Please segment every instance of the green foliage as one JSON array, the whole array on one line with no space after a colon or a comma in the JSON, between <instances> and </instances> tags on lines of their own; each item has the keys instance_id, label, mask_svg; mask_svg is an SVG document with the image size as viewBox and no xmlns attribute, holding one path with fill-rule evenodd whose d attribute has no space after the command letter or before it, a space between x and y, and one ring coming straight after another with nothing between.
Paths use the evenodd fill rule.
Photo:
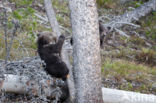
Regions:
<instances>
[{"instance_id":1,"label":"green foliage","mask_svg":"<svg viewBox=\"0 0 156 103\"><path fill-rule=\"evenodd\" d=\"M13 3L14 1L18 9L14 10L12 14L12 17L18 20L19 20L20 24L24 33L25 31L28 37L27 40L30 41L31 41L31 45L30 46L29 44L30 48L36 49L36 45L35 41L36 43L35 38L35 34L32 32L35 32L38 28L37 29L38 25L36 19L34 15L35 10L31 7L33 0L12 0Z\"/></svg>"},{"instance_id":2,"label":"green foliage","mask_svg":"<svg viewBox=\"0 0 156 103\"><path fill-rule=\"evenodd\" d=\"M110 74L116 76L114 75L119 75L126 78L131 78L131 74L134 74L140 72L141 75L136 75L136 77L134 77L136 80L137 76L142 77L144 76L142 75L147 75L143 73L149 73L150 70L152 70L152 67L148 67L144 65L133 63L135 62L131 62L122 60L117 60L111 61L110 59L106 59L104 62L103 66L102 67L102 73L103 71L105 75L109 75L107 74L108 72L105 72L106 69L106 71L109 70L109 73Z\"/></svg>"},{"instance_id":3,"label":"green foliage","mask_svg":"<svg viewBox=\"0 0 156 103\"><path fill-rule=\"evenodd\" d=\"M135 58L139 61L144 62L148 64L155 65L156 61L155 62L156 58L156 52L151 49L143 48L141 49L141 53L140 51L138 54L136 54Z\"/></svg>"},{"instance_id":4,"label":"green foliage","mask_svg":"<svg viewBox=\"0 0 156 103\"><path fill-rule=\"evenodd\" d=\"M156 40L156 25L155 27L156 21L156 12L152 11L154 12L150 13L152 14L144 18L145 19L143 23L142 21L142 25L145 30L146 34L146 37L152 39L152 40Z\"/></svg>"},{"instance_id":5,"label":"green foliage","mask_svg":"<svg viewBox=\"0 0 156 103\"><path fill-rule=\"evenodd\" d=\"M14 24L10 21L8 20L7 24L7 28L10 29L14 27Z\"/></svg>"},{"instance_id":6,"label":"green foliage","mask_svg":"<svg viewBox=\"0 0 156 103\"><path fill-rule=\"evenodd\" d=\"M16 6L19 7L24 7L31 6L31 5L34 0L10 0L11 2L15 2Z\"/></svg>"},{"instance_id":7,"label":"green foliage","mask_svg":"<svg viewBox=\"0 0 156 103\"><path fill-rule=\"evenodd\" d=\"M99 8L100 7L109 8L113 8L114 7L116 2L118 1L114 0L96 0L96 2Z\"/></svg>"},{"instance_id":8,"label":"green foliage","mask_svg":"<svg viewBox=\"0 0 156 103\"><path fill-rule=\"evenodd\" d=\"M32 16L35 11L31 6L33 1L34 0L11 0L11 2L15 2L15 6L16 5L18 9L14 10L12 16L17 19L20 20L24 19L31 15Z\"/></svg>"},{"instance_id":9,"label":"green foliage","mask_svg":"<svg viewBox=\"0 0 156 103\"><path fill-rule=\"evenodd\" d=\"M128 82L128 90L131 90L133 88L132 83Z\"/></svg>"},{"instance_id":10,"label":"green foliage","mask_svg":"<svg viewBox=\"0 0 156 103\"><path fill-rule=\"evenodd\" d=\"M108 0L96 0L97 4L101 6L110 1Z\"/></svg>"},{"instance_id":11,"label":"green foliage","mask_svg":"<svg viewBox=\"0 0 156 103\"><path fill-rule=\"evenodd\" d=\"M141 38L136 36L132 36L129 40L129 42L131 42L137 45L145 45L145 40Z\"/></svg>"},{"instance_id":12,"label":"green foliage","mask_svg":"<svg viewBox=\"0 0 156 103\"><path fill-rule=\"evenodd\" d=\"M32 15L35 11L33 8L29 7L25 10L24 14L26 14L24 16Z\"/></svg>"},{"instance_id":13,"label":"green foliage","mask_svg":"<svg viewBox=\"0 0 156 103\"><path fill-rule=\"evenodd\" d=\"M52 3L55 9L56 8L59 12L69 14L68 3L69 2L62 2L64 1L60 2L58 1L60 0L53 0Z\"/></svg>"},{"instance_id":14,"label":"green foliage","mask_svg":"<svg viewBox=\"0 0 156 103\"><path fill-rule=\"evenodd\" d=\"M19 20L21 20L33 15L35 11L33 8L29 7L25 8L20 8L14 11L13 13L13 17Z\"/></svg>"},{"instance_id":15,"label":"green foliage","mask_svg":"<svg viewBox=\"0 0 156 103\"><path fill-rule=\"evenodd\" d=\"M22 17L19 13L18 11L14 11L13 13L13 17L19 20L23 19L22 18Z\"/></svg>"},{"instance_id":16,"label":"green foliage","mask_svg":"<svg viewBox=\"0 0 156 103\"><path fill-rule=\"evenodd\" d=\"M70 27L70 20L69 16L70 18L69 13L68 2L64 1L61 1L61 2L58 0L53 0L52 3L55 10L56 8L56 17L59 23L63 25L62 26L66 27Z\"/></svg>"},{"instance_id":17,"label":"green foliage","mask_svg":"<svg viewBox=\"0 0 156 103\"><path fill-rule=\"evenodd\" d=\"M7 13L8 16L7 27L8 30L13 30L14 24L13 26L12 20L15 19L19 21L20 28L16 33L16 38L18 38L20 40L22 40L22 45L28 50L29 54L30 55L34 55L37 47L36 46L36 31L41 31L46 29L41 25L42 24L37 23L37 19L35 15L34 14L35 11L32 6L32 2L35 0L10 0L9 2L15 3L16 7L12 13ZM20 55L27 55L22 50L17 52L15 52L17 48L23 48L17 39L13 41L14 42L12 46L12 50L10 52L11 59L18 58L20 58L19 54ZM1 55L0 58L3 58L4 60L5 52L5 44L4 40L0 37L0 48L1 46L0 55ZM8 42L10 42L10 36L8 36ZM0 33L4 38L4 34L0 32ZM3 13L0 13L0 16L3 16Z\"/></svg>"},{"instance_id":18,"label":"green foliage","mask_svg":"<svg viewBox=\"0 0 156 103\"><path fill-rule=\"evenodd\" d=\"M132 2L135 8L141 7L140 6L144 3L142 1L134 1Z\"/></svg>"},{"instance_id":19,"label":"green foliage","mask_svg":"<svg viewBox=\"0 0 156 103\"><path fill-rule=\"evenodd\" d=\"M156 28L152 27L150 28L148 28L150 29L146 31L146 36L152 38L150 39L156 40Z\"/></svg>"},{"instance_id":20,"label":"green foliage","mask_svg":"<svg viewBox=\"0 0 156 103\"><path fill-rule=\"evenodd\" d=\"M156 51L156 46L155 44L152 48L152 49Z\"/></svg>"},{"instance_id":21,"label":"green foliage","mask_svg":"<svg viewBox=\"0 0 156 103\"><path fill-rule=\"evenodd\" d=\"M28 37L29 41L31 41L31 44L29 44L30 48L37 49L36 40L35 34L32 33L34 32L29 32Z\"/></svg>"},{"instance_id":22,"label":"green foliage","mask_svg":"<svg viewBox=\"0 0 156 103\"><path fill-rule=\"evenodd\" d=\"M132 7L137 8L141 6L144 2L143 0L132 0L127 3L127 7L130 7L128 6Z\"/></svg>"},{"instance_id":23,"label":"green foliage","mask_svg":"<svg viewBox=\"0 0 156 103\"><path fill-rule=\"evenodd\" d=\"M37 30L37 22L35 18L35 16L33 16L34 10L32 8L28 7L24 9L22 9L24 8L16 10L13 12L13 17L19 20L21 24L22 30L24 30L23 33L25 31L26 32L28 36L28 40L32 42L31 43L30 48L36 49L35 43L36 41L35 40L35 36L34 35L36 34L32 33Z\"/></svg>"}]
</instances>

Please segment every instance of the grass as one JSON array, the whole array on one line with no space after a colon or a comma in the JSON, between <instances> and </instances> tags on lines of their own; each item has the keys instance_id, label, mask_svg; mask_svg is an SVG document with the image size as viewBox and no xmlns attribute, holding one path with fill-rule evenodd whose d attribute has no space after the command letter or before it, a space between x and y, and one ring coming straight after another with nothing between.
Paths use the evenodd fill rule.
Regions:
<instances>
[{"instance_id":1,"label":"grass","mask_svg":"<svg viewBox=\"0 0 156 103\"><path fill-rule=\"evenodd\" d=\"M148 67L141 64L136 64L135 62L131 62L123 60L118 60L112 61L109 59L104 62L102 71L106 70L106 71L110 70L108 71L112 70L114 72L111 72L111 75L121 75L122 77L129 78L130 75L136 73L141 72L139 73L143 74L138 76L141 77L145 74L143 73L146 72L148 73L149 69ZM105 72L105 74L106 76L108 72Z\"/></svg>"},{"instance_id":2,"label":"grass","mask_svg":"<svg viewBox=\"0 0 156 103\"><path fill-rule=\"evenodd\" d=\"M36 43L35 38L29 37L28 36L26 32L24 33L25 32L21 32L23 33L17 32L17 34L14 39L13 42L13 44L11 48L10 55L10 60L14 60L19 59L25 57L29 56L27 55L27 51L29 55L30 56L34 56L37 48L36 45L37 47ZM0 35L0 59L5 59L6 54L5 45L4 35ZM11 41L9 36L8 39L8 45L10 41ZM21 42L22 44L19 43Z\"/></svg>"},{"instance_id":3,"label":"grass","mask_svg":"<svg viewBox=\"0 0 156 103\"><path fill-rule=\"evenodd\" d=\"M141 18L140 22L141 20L140 24L141 22L141 29L140 27L139 31L144 32L145 32L146 37L149 39L156 41L156 25L155 27L156 19L156 12L153 11L153 12L148 15L148 16Z\"/></svg>"},{"instance_id":4,"label":"grass","mask_svg":"<svg viewBox=\"0 0 156 103\"><path fill-rule=\"evenodd\" d=\"M155 51L152 49L142 48L140 52L135 55L135 57L139 62L143 62L148 64L151 65L155 65L156 67L156 51Z\"/></svg>"},{"instance_id":5,"label":"grass","mask_svg":"<svg viewBox=\"0 0 156 103\"><path fill-rule=\"evenodd\" d=\"M54 9L56 13L56 17L58 21L62 26L66 27L70 27L70 17L69 19L70 14L68 6L68 2L64 1L60 2L59 0L55 0L53 1L52 1Z\"/></svg>"},{"instance_id":6,"label":"grass","mask_svg":"<svg viewBox=\"0 0 156 103\"><path fill-rule=\"evenodd\" d=\"M97 4L99 8L102 7L107 9L111 9L116 8L117 4L117 1L115 0L96 0Z\"/></svg>"},{"instance_id":7,"label":"grass","mask_svg":"<svg viewBox=\"0 0 156 103\"><path fill-rule=\"evenodd\" d=\"M144 93L148 93L151 91L149 91L153 82L151 82L153 76L155 79L156 75L156 67L150 67L142 64L138 64L134 62L130 61L121 60L121 59L112 60L108 58L103 62L102 69L102 74L104 77L105 78L114 78L115 81L117 81L117 84L116 84L119 89L130 90L135 91L139 91ZM126 82L125 84L123 81L124 79ZM154 79L153 81L155 81Z\"/></svg>"},{"instance_id":8,"label":"grass","mask_svg":"<svg viewBox=\"0 0 156 103\"><path fill-rule=\"evenodd\" d=\"M129 40L129 42L133 43L137 45L144 46L145 44L145 40L141 38L136 36L132 36Z\"/></svg>"}]
</instances>

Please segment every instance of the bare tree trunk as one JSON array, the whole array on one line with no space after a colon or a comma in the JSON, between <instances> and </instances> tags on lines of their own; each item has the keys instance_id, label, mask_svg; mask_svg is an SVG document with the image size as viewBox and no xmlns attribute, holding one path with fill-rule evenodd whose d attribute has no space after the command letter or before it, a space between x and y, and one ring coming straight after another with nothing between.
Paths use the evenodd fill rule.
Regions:
<instances>
[{"instance_id":1,"label":"bare tree trunk","mask_svg":"<svg viewBox=\"0 0 156 103\"><path fill-rule=\"evenodd\" d=\"M101 68L100 50L100 42L98 32L99 34L98 27L98 17L96 5L96 0L69 0L69 4L71 12L71 18L73 34L74 48L73 46L74 68L75 85L76 91L76 98L75 103L102 103L101 81Z\"/></svg>"},{"instance_id":2,"label":"bare tree trunk","mask_svg":"<svg viewBox=\"0 0 156 103\"><path fill-rule=\"evenodd\" d=\"M54 10L53 9L51 0L44 0L45 9L46 9L47 16L49 20L50 24L55 36L58 38L61 34L60 32L58 23L56 19Z\"/></svg>"}]
</instances>

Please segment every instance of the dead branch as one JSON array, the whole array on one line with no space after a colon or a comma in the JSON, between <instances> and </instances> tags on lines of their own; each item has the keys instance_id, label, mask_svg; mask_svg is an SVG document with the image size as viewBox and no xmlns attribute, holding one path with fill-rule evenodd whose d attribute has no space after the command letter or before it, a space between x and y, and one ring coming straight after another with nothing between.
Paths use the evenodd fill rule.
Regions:
<instances>
[{"instance_id":1,"label":"dead branch","mask_svg":"<svg viewBox=\"0 0 156 103\"><path fill-rule=\"evenodd\" d=\"M47 24L48 20L48 19L46 16L42 16L37 13L33 14L41 20L36 20L40 23ZM66 28L60 25L59 24L60 29L68 33L69 34L71 34L70 30L69 30ZM48 28L50 28L49 25ZM46 25L46 27L47 27L47 26Z\"/></svg>"},{"instance_id":2,"label":"dead branch","mask_svg":"<svg viewBox=\"0 0 156 103\"><path fill-rule=\"evenodd\" d=\"M132 22L133 21L135 21L140 20L138 19L146 15L152 11L152 10L156 10L156 0L149 0L149 2L145 3L139 7L135 9L132 11L130 11L118 17L117 17L111 21L105 24L102 25L105 27L118 28L122 26L127 23L128 24Z\"/></svg>"},{"instance_id":3,"label":"dead branch","mask_svg":"<svg viewBox=\"0 0 156 103\"><path fill-rule=\"evenodd\" d=\"M45 22L48 22L48 18L42 16L37 13L34 13L34 15L40 19Z\"/></svg>"},{"instance_id":4,"label":"dead branch","mask_svg":"<svg viewBox=\"0 0 156 103\"><path fill-rule=\"evenodd\" d=\"M7 16L7 12L5 8L3 8L4 16L3 18L4 20L3 26L4 28L5 42L5 47L6 53L5 62L6 64L9 58L8 53L8 44L7 40L8 42L7 37L8 36L7 29L7 20L8 22Z\"/></svg>"},{"instance_id":5,"label":"dead branch","mask_svg":"<svg viewBox=\"0 0 156 103\"><path fill-rule=\"evenodd\" d=\"M105 32L109 32L114 31L118 32L120 35L124 36L129 37L126 33L121 30L118 29L124 25L128 25L132 26L136 28L140 27L141 26L134 24L130 22L135 21L140 20L138 19L146 15L152 11L152 10L156 10L156 1L154 0L150 0L150 1L145 3L139 7L135 9L132 11L127 12L124 14L120 16L118 16L113 19L109 22L105 24L101 24L102 28L104 28ZM103 16L102 16L98 19L102 21L103 21L102 18L105 18L110 20L110 18ZM112 28L109 30L105 28L107 28Z\"/></svg>"},{"instance_id":6,"label":"dead branch","mask_svg":"<svg viewBox=\"0 0 156 103\"><path fill-rule=\"evenodd\" d=\"M7 54L9 59L10 57L10 52L13 42L16 32L19 26L19 25L17 20L13 20L12 22L14 25L14 27L13 32L11 36L11 40L9 44L11 45L8 45L8 49Z\"/></svg>"},{"instance_id":7,"label":"dead branch","mask_svg":"<svg viewBox=\"0 0 156 103\"><path fill-rule=\"evenodd\" d=\"M128 37L130 36L128 35L124 32L116 28L115 27L116 33L117 31L120 35Z\"/></svg>"}]
</instances>

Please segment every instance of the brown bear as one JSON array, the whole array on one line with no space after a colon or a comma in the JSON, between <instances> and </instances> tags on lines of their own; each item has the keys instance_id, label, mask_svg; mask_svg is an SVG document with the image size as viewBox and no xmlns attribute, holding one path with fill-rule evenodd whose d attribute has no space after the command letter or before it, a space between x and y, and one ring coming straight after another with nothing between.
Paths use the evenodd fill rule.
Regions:
<instances>
[{"instance_id":1,"label":"brown bear","mask_svg":"<svg viewBox=\"0 0 156 103\"><path fill-rule=\"evenodd\" d=\"M38 49L39 50L37 50L40 57L45 63L46 64L45 67L46 72L52 76L52 77L61 78L64 80L68 79L67 78L68 73L69 75L69 70L66 65L62 60L60 55L62 48L65 38L65 36L61 35L56 42L56 38L49 35L50 34L44 33L40 33L39 32L37 41Z\"/></svg>"}]
</instances>

